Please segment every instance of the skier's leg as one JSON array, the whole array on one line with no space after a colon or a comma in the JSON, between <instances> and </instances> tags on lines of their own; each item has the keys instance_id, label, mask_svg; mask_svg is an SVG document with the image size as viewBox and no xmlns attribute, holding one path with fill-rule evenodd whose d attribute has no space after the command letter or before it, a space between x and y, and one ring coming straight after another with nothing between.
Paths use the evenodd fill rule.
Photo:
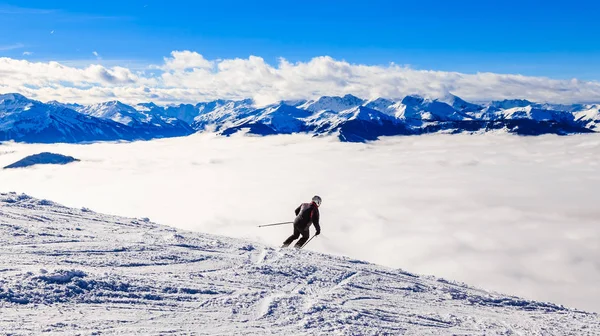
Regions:
<instances>
[{"instance_id":1,"label":"skier's leg","mask_svg":"<svg viewBox=\"0 0 600 336\"><path fill-rule=\"evenodd\" d=\"M284 241L282 246L280 247L286 247L288 246L295 240L300 236L300 232L294 225L294 230L293 234Z\"/></svg>"},{"instance_id":2,"label":"skier's leg","mask_svg":"<svg viewBox=\"0 0 600 336\"><path fill-rule=\"evenodd\" d=\"M294 247L297 248L301 248L304 244L309 238L310 236L309 229L307 228L302 231L299 232L302 234L302 238L300 238L297 242Z\"/></svg>"}]
</instances>

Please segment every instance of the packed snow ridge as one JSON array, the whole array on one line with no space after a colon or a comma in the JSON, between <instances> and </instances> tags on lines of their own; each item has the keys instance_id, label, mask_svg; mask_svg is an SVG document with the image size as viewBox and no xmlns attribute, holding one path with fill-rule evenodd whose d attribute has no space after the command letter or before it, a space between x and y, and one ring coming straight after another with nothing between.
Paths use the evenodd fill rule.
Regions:
<instances>
[{"instance_id":1,"label":"packed snow ridge","mask_svg":"<svg viewBox=\"0 0 600 336\"><path fill-rule=\"evenodd\" d=\"M532 301L473 288L460 283L383 267L357 260L311 252L309 246L306 250L282 249L242 240L178 230L143 219L124 218L96 213L88 209L72 209L51 202L13 193L0 194L0 329L17 335L49 332L69 334L177 334L222 335L250 334L263 335L328 335L337 334L360 335L508 335L515 334L538 335L599 335L600 318L597 314L584 312L550 303Z\"/></svg>"},{"instance_id":2,"label":"packed snow ridge","mask_svg":"<svg viewBox=\"0 0 600 336\"><path fill-rule=\"evenodd\" d=\"M159 106L153 103L143 103L132 106L113 101L87 106L56 102L42 103L15 93L0 95L0 140L12 140L26 142L77 142L107 140L138 140L185 135L208 130L227 135L240 131L261 135L286 134L302 132L317 135L336 135L343 141L361 142L375 140L381 136L414 135L436 132L454 133L499 131L525 135L587 133L599 130L600 116L600 104L575 104L571 105L539 104L523 100L495 101L481 105L467 102L458 97L450 95L437 99L428 99L418 96L408 96L397 100L381 98L366 100L350 95L338 96L325 96L315 100L283 101L267 106L257 107L252 100L218 100L191 105Z\"/></svg>"}]
</instances>

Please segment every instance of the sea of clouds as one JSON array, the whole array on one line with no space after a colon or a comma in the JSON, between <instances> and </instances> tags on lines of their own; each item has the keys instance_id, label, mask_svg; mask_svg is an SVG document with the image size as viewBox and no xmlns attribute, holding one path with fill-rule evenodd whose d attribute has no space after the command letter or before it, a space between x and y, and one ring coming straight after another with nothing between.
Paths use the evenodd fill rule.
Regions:
<instances>
[{"instance_id":1,"label":"sea of clouds","mask_svg":"<svg viewBox=\"0 0 600 336\"><path fill-rule=\"evenodd\" d=\"M408 66L393 64L355 64L325 56L315 57L307 61L293 63L281 58L277 64L271 64L258 56L240 58L208 60L197 51L174 51L159 64L137 65L133 68L116 65L89 64L77 66L68 62L38 61L0 57L0 93L17 92L31 98L43 101L57 100L63 102L90 104L111 100L118 100L132 104L151 101L161 104L188 103L218 99L238 99L253 98L258 105L271 103L284 99L310 99L325 95L344 95L349 93L364 98L401 98L410 94L417 94L430 98L437 98L452 93L468 101L483 101L520 98L538 102L567 103L600 102L600 82L574 79L556 79L509 74L501 74L485 72L468 74L463 73L414 69Z\"/></svg>"},{"instance_id":2,"label":"sea of clouds","mask_svg":"<svg viewBox=\"0 0 600 336\"><path fill-rule=\"evenodd\" d=\"M291 226L256 228L259 224L293 220L295 208L316 194L322 195L322 234L306 247L312 250L357 258L422 274L429 274L460 281L483 288L583 309L600 312L600 174L600 138L596 135L521 137L499 134L469 135L434 135L389 138L370 144L341 143L334 138L312 138L306 135L259 137L238 135L228 138L207 134L196 134L188 137L126 143L66 144L41 145L6 143L0 146L0 166L6 166L28 155L47 151L73 156L83 161L62 166L50 165L0 171L0 192L14 191L52 200L72 207L88 207L95 211L135 217L147 217L159 223L196 231L250 239L278 247L291 232Z\"/></svg>"}]
</instances>

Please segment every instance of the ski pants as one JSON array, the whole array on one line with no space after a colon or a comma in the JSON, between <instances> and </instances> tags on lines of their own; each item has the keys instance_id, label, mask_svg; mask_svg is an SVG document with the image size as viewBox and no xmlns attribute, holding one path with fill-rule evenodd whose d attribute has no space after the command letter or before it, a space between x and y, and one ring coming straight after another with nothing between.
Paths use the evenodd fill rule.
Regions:
<instances>
[{"instance_id":1,"label":"ski pants","mask_svg":"<svg viewBox=\"0 0 600 336\"><path fill-rule=\"evenodd\" d=\"M305 242L309 239L310 234L309 233L309 227L307 226L302 228L298 228L295 224L294 226L294 230L293 234L284 241L283 246L286 247L290 245L293 241L297 239L302 235L302 238L299 239L295 245L296 248L299 248L303 246Z\"/></svg>"}]
</instances>

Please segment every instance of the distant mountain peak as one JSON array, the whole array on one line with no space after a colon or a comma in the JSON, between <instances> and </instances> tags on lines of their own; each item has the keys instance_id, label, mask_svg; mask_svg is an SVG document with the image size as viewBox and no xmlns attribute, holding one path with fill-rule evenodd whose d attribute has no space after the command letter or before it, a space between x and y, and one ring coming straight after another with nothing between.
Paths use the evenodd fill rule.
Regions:
<instances>
[{"instance_id":1,"label":"distant mountain peak","mask_svg":"<svg viewBox=\"0 0 600 336\"><path fill-rule=\"evenodd\" d=\"M363 99L351 94L347 94L343 96L343 99L349 101L363 101Z\"/></svg>"},{"instance_id":2,"label":"distant mountain peak","mask_svg":"<svg viewBox=\"0 0 600 336\"><path fill-rule=\"evenodd\" d=\"M0 104L11 104L11 105L23 103L22 104L36 102L33 100L28 98L21 94L17 93L10 93L6 94L0 94Z\"/></svg>"},{"instance_id":3,"label":"distant mountain peak","mask_svg":"<svg viewBox=\"0 0 600 336\"><path fill-rule=\"evenodd\" d=\"M4 94L0 94L0 100L30 100L30 99L19 93L8 93Z\"/></svg>"},{"instance_id":4,"label":"distant mountain peak","mask_svg":"<svg viewBox=\"0 0 600 336\"><path fill-rule=\"evenodd\" d=\"M341 141L363 141L374 140L383 135L418 134L436 132L480 132L495 130L528 135L585 133L600 129L598 105L571 104L565 105L545 103L537 104L524 99L510 99L481 104L470 103L451 93L435 98L428 98L413 94L397 99L379 97L366 100L350 94L339 96L324 96L311 100L282 100L277 103L264 106L257 105L253 99L230 100L222 99L198 103L161 106L151 102L129 105L118 100L113 100L90 105L65 104L55 101L47 103L31 100L20 94L11 93L0 95L0 141L6 139L41 139L45 142L60 141L74 142L92 139L149 139L158 137L188 135L195 131L213 131L226 135L245 129L257 134L287 134L301 132L318 135L325 134L338 134ZM101 134L94 127L102 129L105 134Z\"/></svg>"},{"instance_id":5,"label":"distant mountain peak","mask_svg":"<svg viewBox=\"0 0 600 336\"><path fill-rule=\"evenodd\" d=\"M497 108L506 109L514 108L519 107L524 107L532 105L534 105L534 103L528 100L522 99L504 99L506 100L502 100L492 101L489 105Z\"/></svg>"},{"instance_id":6,"label":"distant mountain peak","mask_svg":"<svg viewBox=\"0 0 600 336\"><path fill-rule=\"evenodd\" d=\"M95 104L91 105L92 106L101 106L114 107L122 109L133 109L133 107L129 105L125 104L118 100L110 100L112 101L108 101Z\"/></svg>"},{"instance_id":7,"label":"distant mountain peak","mask_svg":"<svg viewBox=\"0 0 600 336\"><path fill-rule=\"evenodd\" d=\"M410 106L420 105L424 103L426 99L420 95L412 94L404 97L401 102L402 104Z\"/></svg>"},{"instance_id":8,"label":"distant mountain peak","mask_svg":"<svg viewBox=\"0 0 600 336\"><path fill-rule=\"evenodd\" d=\"M347 94L342 97L336 96L323 96L313 101L309 101L304 104L298 107L314 112L322 111L326 110L336 112L340 112L347 109L361 105L366 101L351 94Z\"/></svg>"}]
</instances>

